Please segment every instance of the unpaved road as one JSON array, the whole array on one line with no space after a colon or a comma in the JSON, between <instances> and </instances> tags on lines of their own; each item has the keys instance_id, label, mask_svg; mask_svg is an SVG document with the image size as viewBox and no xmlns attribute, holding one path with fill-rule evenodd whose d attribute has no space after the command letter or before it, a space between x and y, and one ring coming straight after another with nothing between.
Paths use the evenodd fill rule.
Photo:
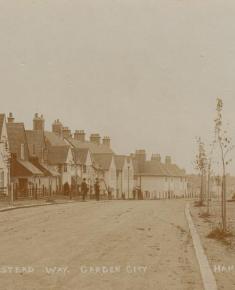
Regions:
<instances>
[{"instance_id":1,"label":"unpaved road","mask_svg":"<svg viewBox=\"0 0 235 290\"><path fill-rule=\"evenodd\" d=\"M190 235L184 213L185 202L181 200L164 200L162 201L112 201L76 203L23 209L0 213L0 290L119 290L126 289L149 290L172 290L203 290L198 264L195 257ZM48 274L49 267L53 268L56 272Z\"/></svg>"}]
</instances>

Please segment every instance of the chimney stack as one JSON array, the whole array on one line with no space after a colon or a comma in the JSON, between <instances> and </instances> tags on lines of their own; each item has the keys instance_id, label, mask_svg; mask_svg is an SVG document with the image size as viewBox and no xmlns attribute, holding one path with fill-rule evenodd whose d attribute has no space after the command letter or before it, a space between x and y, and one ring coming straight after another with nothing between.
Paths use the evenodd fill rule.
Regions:
<instances>
[{"instance_id":1,"label":"chimney stack","mask_svg":"<svg viewBox=\"0 0 235 290\"><path fill-rule=\"evenodd\" d=\"M111 142L111 140L109 136L104 136L103 139L103 145L104 145L110 148Z\"/></svg>"},{"instance_id":2,"label":"chimney stack","mask_svg":"<svg viewBox=\"0 0 235 290\"><path fill-rule=\"evenodd\" d=\"M76 140L81 142L85 142L85 134L84 130L76 130L74 134L74 139L76 139Z\"/></svg>"},{"instance_id":3,"label":"chimney stack","mask_svg":"<svg viewBox=\"0 0 235 290\"><path fill-rule=\"evenodd\" d=\"M100 135L98 134L91 134L90 137L90 142L98 145L100 144Z\"/></svg>"},{"instance_id":4,"label":"chimney stack","mask_svg":"<svg viewBox=\"0 0 235 290\"><path fill-rule=\"evenodd\" d=\"M63 138L68 138L72 137L71 131L68 127L64 127L63 126L62 131Z\"/></svg>"},{"instance_id":5,"label":"chimney stack","mask_svg":"<svg viewBox=\"0 0 235 290\"><path fill-rule=\"evenodd\" d=\"M42 114L40 117L38 113L35 113L33 121L33 130L38 131L44 131L45 121Z\"/></svg>"},{"instance_id":6,"label":"chimney stack","mask_svg":"<svg viewBox=\"0 0 235 290\"><path fill-rule=\"evenodd\" d=\"M171 156L166 156L165 159L165 164L169 165L170 163L171 165Z\"/></svg>"},{"instance_id":7,"label":"chimney stack","mask_svg":"<svg viewBox=\"0 0 235 290\"><path fill-rule=\"evenodd\" d=\"M138 167L140 173L144 171L146 159L146 151L143 149L138 149L140 150L136 150L135 157Z\"/></svg>"},{"instance_id":8,"label":"chimney stack","mask_svg":"<svg viewBox=\"0 0 235 290\"><path fill-rule=\"evenodd\" d=\"M8 116L8 123L14 123L14 119L16 118L14 118L12 113L10 112Z\"/></svg>"},{"instance_id":9,"label":"chimney stack","mask_svg":"<svg viewBox=\"0 0 235 290\"><path fill-rule=\"evenodd\" d=\"M52 125L52 132L53 132L58 135L61 136L62 136L62 130L63 126L59 119L58 119L54 121Z\"/></svg>"},{"instance_id":10,"label":"chimney stack","mask_svg":"<svg viewBox=\"0 0 235 290\"><path fill-rule=\"evenodd\" d=\"M161 158L160 154L152 154L151 160L154 161L156 161L160 163L161 162Z\"/></svg>"}]
</instances>

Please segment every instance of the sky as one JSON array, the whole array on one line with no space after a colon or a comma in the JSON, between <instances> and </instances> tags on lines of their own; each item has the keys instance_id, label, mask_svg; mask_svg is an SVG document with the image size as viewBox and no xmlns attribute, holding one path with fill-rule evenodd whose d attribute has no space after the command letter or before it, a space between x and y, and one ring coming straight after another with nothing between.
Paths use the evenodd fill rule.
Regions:
<instances>
[{"instance_id":1,"label":"sky","mask_svg":"<svg viewBox=\"0 0 235 290\"><path fill-rule=\"evenodd\" d=\"M36 112L44 114L47 129L50 129L53 121L58 118L72 130L79 129L85 130L88 139L91 133L111 136L113 150L119 154L128 154L138 149L146 149L149 158L152 153L160 153L163 160L166 155L171 155L174 162L192 173L197 146L195 139L199 135L208 145L212 140L217 96L223 97L224 105L224 120L230 136L235 144L235 19L235 0L65 0L8 0L0 0L0 76L1 82L0 89L1 113L13 112L17 121L24 122L27 129L31 129L33 116ZM232 156L234 160L229 169L231 173L235 174L235 152Z\"/></svg>"}]
</instances>

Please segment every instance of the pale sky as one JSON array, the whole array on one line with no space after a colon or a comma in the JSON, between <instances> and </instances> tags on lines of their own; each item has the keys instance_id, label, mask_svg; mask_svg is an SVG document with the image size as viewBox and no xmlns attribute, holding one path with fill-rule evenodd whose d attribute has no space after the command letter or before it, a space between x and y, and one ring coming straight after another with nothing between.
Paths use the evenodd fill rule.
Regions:
<instances>
[{"instance_id":1,"label":"pale sky","mask_svg":"<svg viewBox=\"0 0 235 290\"><path fill-rule=\"evenodd\" d=\"M1 83L0 88L1 112L13 112L17 121L24 121L27 128L32 128L32 116L35 112L44 113L48 130L54 119L60 118L64 125L69 126L72 130L83 129L89 134L98 133L111 136L113 149L118 153L129 153L142 148L147 150L148 154L159 153L163 156L171 155L174 161L191 173L196 148L195 137L200 136L209 143L215 115L216 97L222 96L225 106L225 118L229 125L230 134L235 144L235 4L234 0L88 0L6 0L0 0L0 65ZM235 175L235 152L231 171Z\"/></svg>"}]
</instances>

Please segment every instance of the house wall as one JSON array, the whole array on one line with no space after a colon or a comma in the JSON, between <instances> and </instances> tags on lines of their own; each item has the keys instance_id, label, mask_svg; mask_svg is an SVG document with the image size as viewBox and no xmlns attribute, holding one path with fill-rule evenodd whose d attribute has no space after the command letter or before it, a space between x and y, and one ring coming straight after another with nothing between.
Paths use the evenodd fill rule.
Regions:
<instances>
[{"instance_id":1,"label":"house wall","mask_svg":"<svg viewBox=\"0 0 235 290\"><path fill-rule=\"evenodd\" d=\"M168 196L168 191L171 195L182 196L186 194L187 194L187 183L185 178L177 177L172 177L150 176L142 176L137 178L137 187L138 185L139 187L141 183L141 188L143 192L148 191L150 194L149 198L164 198Z\"/></svg>"},{"instance_id":2,"label":"house wall","mask_svg":"<svg viewBox=\"0 0 235 290\"><path fill-rule=\"evenodd\" d=\"M83 174L81 174L81 178L86 178L89 185L93 186L95 182L95 180L97 176L95 170L94 170L90 153L90 151L88 151L87 158L85 165L86 166L86 170L84 173L84 169L81 173Z\"/></svg>"},{"instance_id":3,"label":"house wall","mask_svg":"<svg viewBox=\"0 0 235 290\"><path fill-rule=\"evenodd\" d=\"M117 197L117 190L116 192L117 187L117 183L116 168L114 160L114 158L112 158L112 161L110 167L108 171L105 171L104 176L104 180L106 184L107 187L111 188L112 192L112 197L116 199ZM104 188L102 189L106 190L108 189Z\"/></svg>"},{"instance_id":4,"label":"house wall","mask_svg":"<svg viewBox=\"0 0 235 290\"><path fill-rule=\"evenodd\" d=\"M63 185L67 182L71 187L72 181L72 176L76 176L75 166L74 165L74 161L71 149L68 152L68 154L66 162L67 163L62 166L61 179L62 185Z\"/></svg>"}]
</instances>

